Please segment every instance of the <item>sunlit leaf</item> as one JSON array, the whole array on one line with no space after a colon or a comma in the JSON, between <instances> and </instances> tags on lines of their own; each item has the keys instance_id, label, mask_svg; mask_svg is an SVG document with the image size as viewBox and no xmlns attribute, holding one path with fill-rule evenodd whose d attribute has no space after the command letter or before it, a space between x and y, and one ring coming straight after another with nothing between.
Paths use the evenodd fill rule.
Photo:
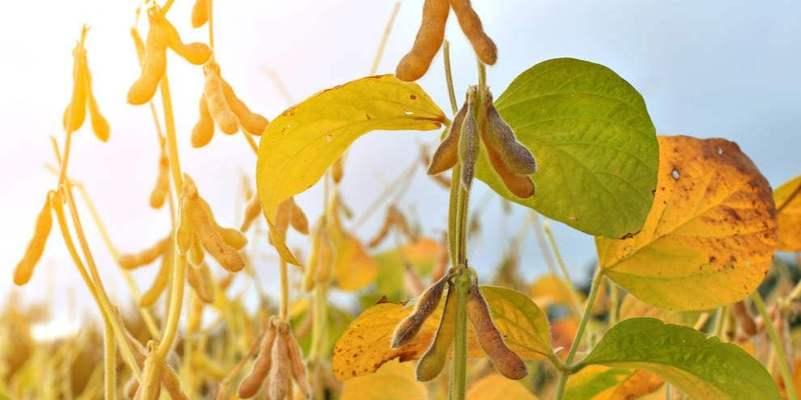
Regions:
<instances>
[{"instance_id":1,"label":"sunlit leaf","mask_svg":"<svg viewBox=\"0 0 801 400\"><path fill-rule=\"evenodd\" d=\"M708 338L702 333L687 327L666 324L653 318L635 318L620 322L609 330L586 358L582 361L580 365L602 365L618 368L643 369L659 376L696 400L734 400L761 399L770 400L779 398L778 390L771 376L759 362L735 345L721 342L716 337Z\"/></svg>"},{"instance_id":2,"label":"sunlit leaf","mask_svg":"<svg viewBox=\"0 0 801 400\"><path fill-rule=\"evenodd\" d=\"M284 200L307 189L320 179L328 167L360 136L373 130L414 130L423 131L438 129L446 119L443 113L421 87L414 83L400 81L392 75L381 75L359 79L318 93L284 112L271 122L261 137L257 166L257 182L259 194L265 214L270 221L274 221L278 205Z\"/></svg>"},{"instance_id":3,"label":"sunlit leaf","mask_svg":"<svg viewBox=\"0 0 801 400\"><path fill-rule=\"evenodd\" d=\"M781 208L777 215L778 223L778 249L784 251L801 251L801 194L796 193L792 199L789 197L801 187L801 175L780 186L774 193L774 199L777 210Z\"/></svg>"},{"instance_id":4,"label":"sunlit leaf","mask_svg":"<svg viewBox=\"0 0 801 400\"><path fill-rule=\"evenodd\" d=\"M632 86L613 71L601 65L576 59L564 58L549 60L536 65L519 75L496 101L497 110L515 131L520 141L531 150L538 162L538 170L533 176L537 193L529 199L516 198L506 189L489 165L483 148L477 176L504 197L537 210L547 216L591 234L617 238L639 231L651 206L656 180L658 153L654 127L641 96Z\"/></svg>"},{"instance_id":5,"label":"sunlit leaf","mask_svg":"<svg viewBox=\"0 0 801 400\"><path fill-rule=\"evenodd\" d=\"M642 370L634 370L622 368L612 368L599 365L592 365L583 369L576 374L570 376L567 384L565 396L565 400L623 400L634 399L654 392L663 386L664 381L652 373Z\"/></svg>"},{"instance_id":6,"label":"sunlit leaf","mask_svg":"<svg viewBox=\"0 0 801 400\"><path fill-rule=\"evenodd\" d=\"M607 276L643 301L662 308L681 310L700 310L735 302L748 296L759 284L769 269L776 244L776 226L774 205L769 185L757 168L735 143L720 139L703 140L685 136L664 136L659 138L661 155L658 186L653 207L641 232L628 239L616 240L596 238L599 260Z\"/></svg>"},{"instance_id":7,"label":"sunlit leaf","mask_svg":"<svg viewBox=\"0 0 801 400\"><path fill-rule=\"evenodd\" d=\"M699 312L686 311L682 312L673 311L662 309L641 301L630 294L626 294L620 305L619 314L620 320L622 320L639 317L648 317L658 319L667 323L688 326L693 326L697 320L700 314Z\"/></svg>"},{"instance_id":8,"label":"sunlit leaf","mask_svg":"<svg viewBox=\"0 0 801 400\"><path fill-rule=\"evenodd\" d=\"M385 364L373 374L354 378L344 382L340 400L425 400L429 397L426 388L422 383L417 382L413 363L402 363L395 361Z\"/></svg>"},{"instance_id":9,"label":"sunlit leaf","mask_svg":"<svg viewBox=\"0 0 801 400\"><path fill-rule=\"evenodd\" d=\"M466 395L467 400L535 400L538 398L533 394L519 381L508 379L497 373L493 373L483 378L472 384Z\"/></svg>"},{"instance_id":10,"label":"sunlit leaf","mask_svg":"<svg viewBox=\"0 0 801 400\"><path fill-rule=\"evenodd\" d=\"M332 368L337 377L342 380L371 373L388 361L395 359L405 361L419 358L428 347L433 338L445 302L440 302L440 306L424 324L415 338L407 344L393 350L390 345L391 338L397 324L412 311L412 305L404 305L393 303L382 303L366 309L348 328L340 338L335 347ZM506 344L521 357L525 359L540 359L551 352L550 333L546 316L526 295L510 289L490 286L482 286L481 291L488 303L495 324L504 337ZM468 352L471 357L482 357L483 353L478 343L473 329L468 327Z\"/></svg>"},{"instance_id":11,"label":"sunlit leaf","mask_svg":"<svg viewBox=\"0 0 801 400\"><path fill-rule=\"evenodd\" d=\"M377 274L378 265L369 254L367 254L361 242L349 233L343 231L338 233L332 234L332 241L335 248L334 275L336 279L337 287L346 291L354 291L362 288L368 285L374 281Z\"/></svg>"}]
</instances>

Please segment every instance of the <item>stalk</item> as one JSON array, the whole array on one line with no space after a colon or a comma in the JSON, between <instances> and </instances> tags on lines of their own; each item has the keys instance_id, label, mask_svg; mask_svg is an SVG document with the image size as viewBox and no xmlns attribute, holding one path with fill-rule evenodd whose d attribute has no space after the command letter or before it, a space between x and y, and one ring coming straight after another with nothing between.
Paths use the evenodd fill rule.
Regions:
<instances>
[{"instance_id":1,"label":"stalk","mask_svg":"<svg viewBox=\"0 0 801 400\"><path fill-rule=\"evenodd\" d=\"M772 320L766 308L764 301L758 291L754 291L751 298L757 309L763 321L774 351L778 358L779 370L783 380L787 396L789 400L798 400L797 392L794 386L793 377L789 365L789 361L785 351L784 345L775 328Z\"/></svg>"}]
</instances>

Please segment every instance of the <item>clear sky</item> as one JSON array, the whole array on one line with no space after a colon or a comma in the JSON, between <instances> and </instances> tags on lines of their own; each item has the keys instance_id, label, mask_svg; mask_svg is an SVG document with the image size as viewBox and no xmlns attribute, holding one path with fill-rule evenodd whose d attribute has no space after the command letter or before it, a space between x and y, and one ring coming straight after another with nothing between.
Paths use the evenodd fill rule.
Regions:
<instances>
[{"instance_id":1,"label":"clear sky","mask_svg":"<svg viewBox=\"0 0 801 400\"><path fill-rule=\"evenodd\" d=\"M738 142L775 186L801 173L801 2L790 0L757 2L742 0L671 1L615 0L474 0L475 6L499 48L499 62L489 70L488 80L497 96L518 73L547 58L568 56L608 65L642 92L658 133L727 138ZM35 216L55 179L43 166L53 161L48 136L62 138L61 115L71 88L71 49L84 22L92 26L87 43L96 96L112 127L111 142L101 145L87 128L76 135L70 174L85 184L107 222L116 245L123 250L137 250L165 234L168 227L167 211L153 212L146 202L156 174L157 153L155 135L147 108L126 105L125 94L139 71L128 30L139 2L90 0L52 1L44 2L14 1L0 15L0 119L4 127L0 149L0 222L0 271L0 298L12 288L12 271L32 232ZM225 77L252 108L272 118L288 106L265 71L276 71L296 101L319 90L366 75L394 0L239 0L214 2L217 57ZM223 223L234 224L242 173L253 175L255 158L240 136L224 137L218 133L209 147L196 151L188 145L202 83L201 71L171 56L169 70L175 103L183 167L193 176ZM381 189L416 158L418 142L436 142L436 133L380 133L358 140L348 160L343 190L352 208L363 209ZM22 296L66 302L72 289L79 304L91 304L58 236L53 236L42 262ZM505 218L497 201L490 201L483 212L485 232L471 248L471 259L484 272L495 265L526 214L521 208ZM422 219L426 233L436 234L444 228L448 196L427 179L419 176L401 202L401 207ZM419 22L421 0L404 1L378 72L388 74L411 44ZM583 275L595 256L592 238L557 224L556 235L574 275ZM473 57L452 17L447 33L452 45L457 92L476 80ZM112 295L127 296L112 260L90 226L89 237ZM192 1L178 0L169 17L187 40L206 40L206 29L193 30L188 22ZM421 85L447 110L447 100L439 55ZM528 278L545 272L545 265L530 234L524 248L522 265ZM298 198L311 217L320 213L320 192L316 188ZM273 280L276 268L270 261L258 261L264 280ZM367 236L376 230L378 221L369 221L358 233ZM151 280L151 270L136 274L142 286ZM479 184L474 199L481 199L487 187ZM265 255L271 254L265 243L256 244Z\"/></svg>"}]
</instances>

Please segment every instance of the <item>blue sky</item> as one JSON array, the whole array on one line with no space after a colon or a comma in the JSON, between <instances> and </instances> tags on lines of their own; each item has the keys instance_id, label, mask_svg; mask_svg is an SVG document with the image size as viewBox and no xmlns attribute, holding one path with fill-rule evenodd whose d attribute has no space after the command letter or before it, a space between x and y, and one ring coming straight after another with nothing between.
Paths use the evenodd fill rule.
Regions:
<instances>
[{"instance_id":1,"label":"blue sky","mask_svg":"<svg viewBox=\"0 0 801 400\"><path fill-rule=\"evenodd\" d=\"M498 95L518 73L545 59L569 56L601 63L615 70L643 94L658 133L727 138L738 142L775 186L801 173L798 152L801 142L801 1L784 1L502 0L473 0L487 30L499 46L499 62L489 70L488 81ZM125 105L125 92L136 75L136 63L128 32L138 2L81 1L52 3L53 10L43 13L35 2L14 2L0 17L0 42L7 56L0 67L0 115L6 127L0 152L0 183L6 192L0 199L0 220L4 221L0 258L8 279L0 279L0 293L11 289L11 271L27 241L45 193L55 180L42 166L51 160L48 135L60 136L60 119L70 88L70 50L84 21L92 25L88 45L96 95L113 128L110 143L99 145L88 131L77 136L71 173L86 184L108 222L114 242L123 250L140 249L165 233L168 224L165 212L155 213L146 206L158 156L147 109ZM393 0L286 0L216 1L217 55L227 79L253 108L272 118L288 106L265 72L267 68L279 74L295 100L300 100L318 91L367 74ZM241 173L253 175L254 158L240 137L216 137L209 149L191 150L188 145L202 79L199 71L171 58L170 69L184 167L191 173L223 222L236 221L236 201ZM418 142L435 143L436 133L382 133L367 136L355 143L347 165L343 189L353 208L364 208L388 182L417 157ZM527 214L519 206L511 216L504 216L497 201L490 201L483 212L485 232L471 247L470 258L484 275L495 265ZM85 293L59 239L52 240L38 272L22 294L30 298L67 299L69 290ZM436 234L444 228L448 197L425 177L417 176L400 207L420 218L427 233ZM388 74L412 43L419 21L421 0L404 1L378 72ZM593 239L557 223L556 234L565 257L575 275L581 275L594 258ZM474 61L469 47L452 17L446 34L451 39L457 92L475 81ZM127 297L121 280L93 229L88 229L103 275L115 296ZM420 84L447 110L447 100L439 55ZM205 31L189 28L190 1L178 0L170 16L188 40L205 40ZM522 252L525 275L531 278L547 270L530 234ZM297 199L312 217L320 213L320 188L314 188ZM265 280L274 281L275 267L267 254L261 271ZM358 231L365 236L375 232L380 221L371 220ZM136 275L142 286L151 280L152 270ZM483 198L486 187L478 184L473 199ZM264 243L256 243L262 254L271 253ZM78 295L78 304L91 304L87 296Z\"/></svg>"}]
</instances>

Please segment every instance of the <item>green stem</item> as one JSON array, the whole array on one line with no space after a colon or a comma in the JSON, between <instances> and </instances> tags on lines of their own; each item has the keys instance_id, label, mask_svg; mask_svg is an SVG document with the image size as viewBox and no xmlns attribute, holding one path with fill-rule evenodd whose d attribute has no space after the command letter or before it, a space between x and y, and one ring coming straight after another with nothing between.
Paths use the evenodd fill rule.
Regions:
<instances>
[{"instance_id":1,"label":"green stem","mask_svg":"<svg viewBox=\"0 0 801 400\"><path fill-rule=\"evenodd\" d=\"M552 230L547 220L540 224L551 249L556 259L564 280L570 292L573 310L576 315L580 315L581 306L580 305L580 301L574 284L571 278L556 241Z\"/></svg>"},{"instance_id":2,"label":"green stem","mask_svg":"<svg viewBox=\"0 0 801 400\"><path fill-rule=\"evenodd\" d=\"M450 105L454 116L458 110L458 106L455 94L452 75L451 68L450 51L450 47L449 42L445 39L443 47L443 57L444 61L445 75L448 91Z\"/></svg>"},{"instance_id":3,"label":"green stem","mask_svg":"<svg viewBox=\"0 0 801 400\"><path fill-rule=\"evenodd\" d=\"M582 339L587 324L591 318L592 310L597 295L603 281L604 274L600 266L596 266L596 270L592 281L590 290L578 328L565 362L566 366L572 363ZM562 399L564 395L566 383L571 371L561 371L557 389L557 399Z\"/></svg>"},{"instance_id":4,"label":"green stem","mask_svg":"<svg viewBox=\"0 0 801 400\"><path fill-rule=\"evenodd\" d=\"M785 351L783 343L776 330L762 298L757 290L750 296L757 309L763 321L774 350L779 360L779 368L785 387L787 396L789 400L798 400L796 389L793 384L793 377L789 365L788 358Z\"/></svg>"},{"instance_id":5,"label":"green stem","mask_svg":"<svg viewBox=\"0 0 801 400\"><path fill-rule=\"evenodd\" d=\"M467 315L466 308L467 292L471 284L470 274L466 273L460 273L455 278L454 288L456 291L456 316L455 326L456 334L454 340L454 349L453 372L451 379L451 388L449 398L451 400L461 400L465 399L466 388L467 384L466 370L467 364Z\"/></svg>"}]
</instances>

